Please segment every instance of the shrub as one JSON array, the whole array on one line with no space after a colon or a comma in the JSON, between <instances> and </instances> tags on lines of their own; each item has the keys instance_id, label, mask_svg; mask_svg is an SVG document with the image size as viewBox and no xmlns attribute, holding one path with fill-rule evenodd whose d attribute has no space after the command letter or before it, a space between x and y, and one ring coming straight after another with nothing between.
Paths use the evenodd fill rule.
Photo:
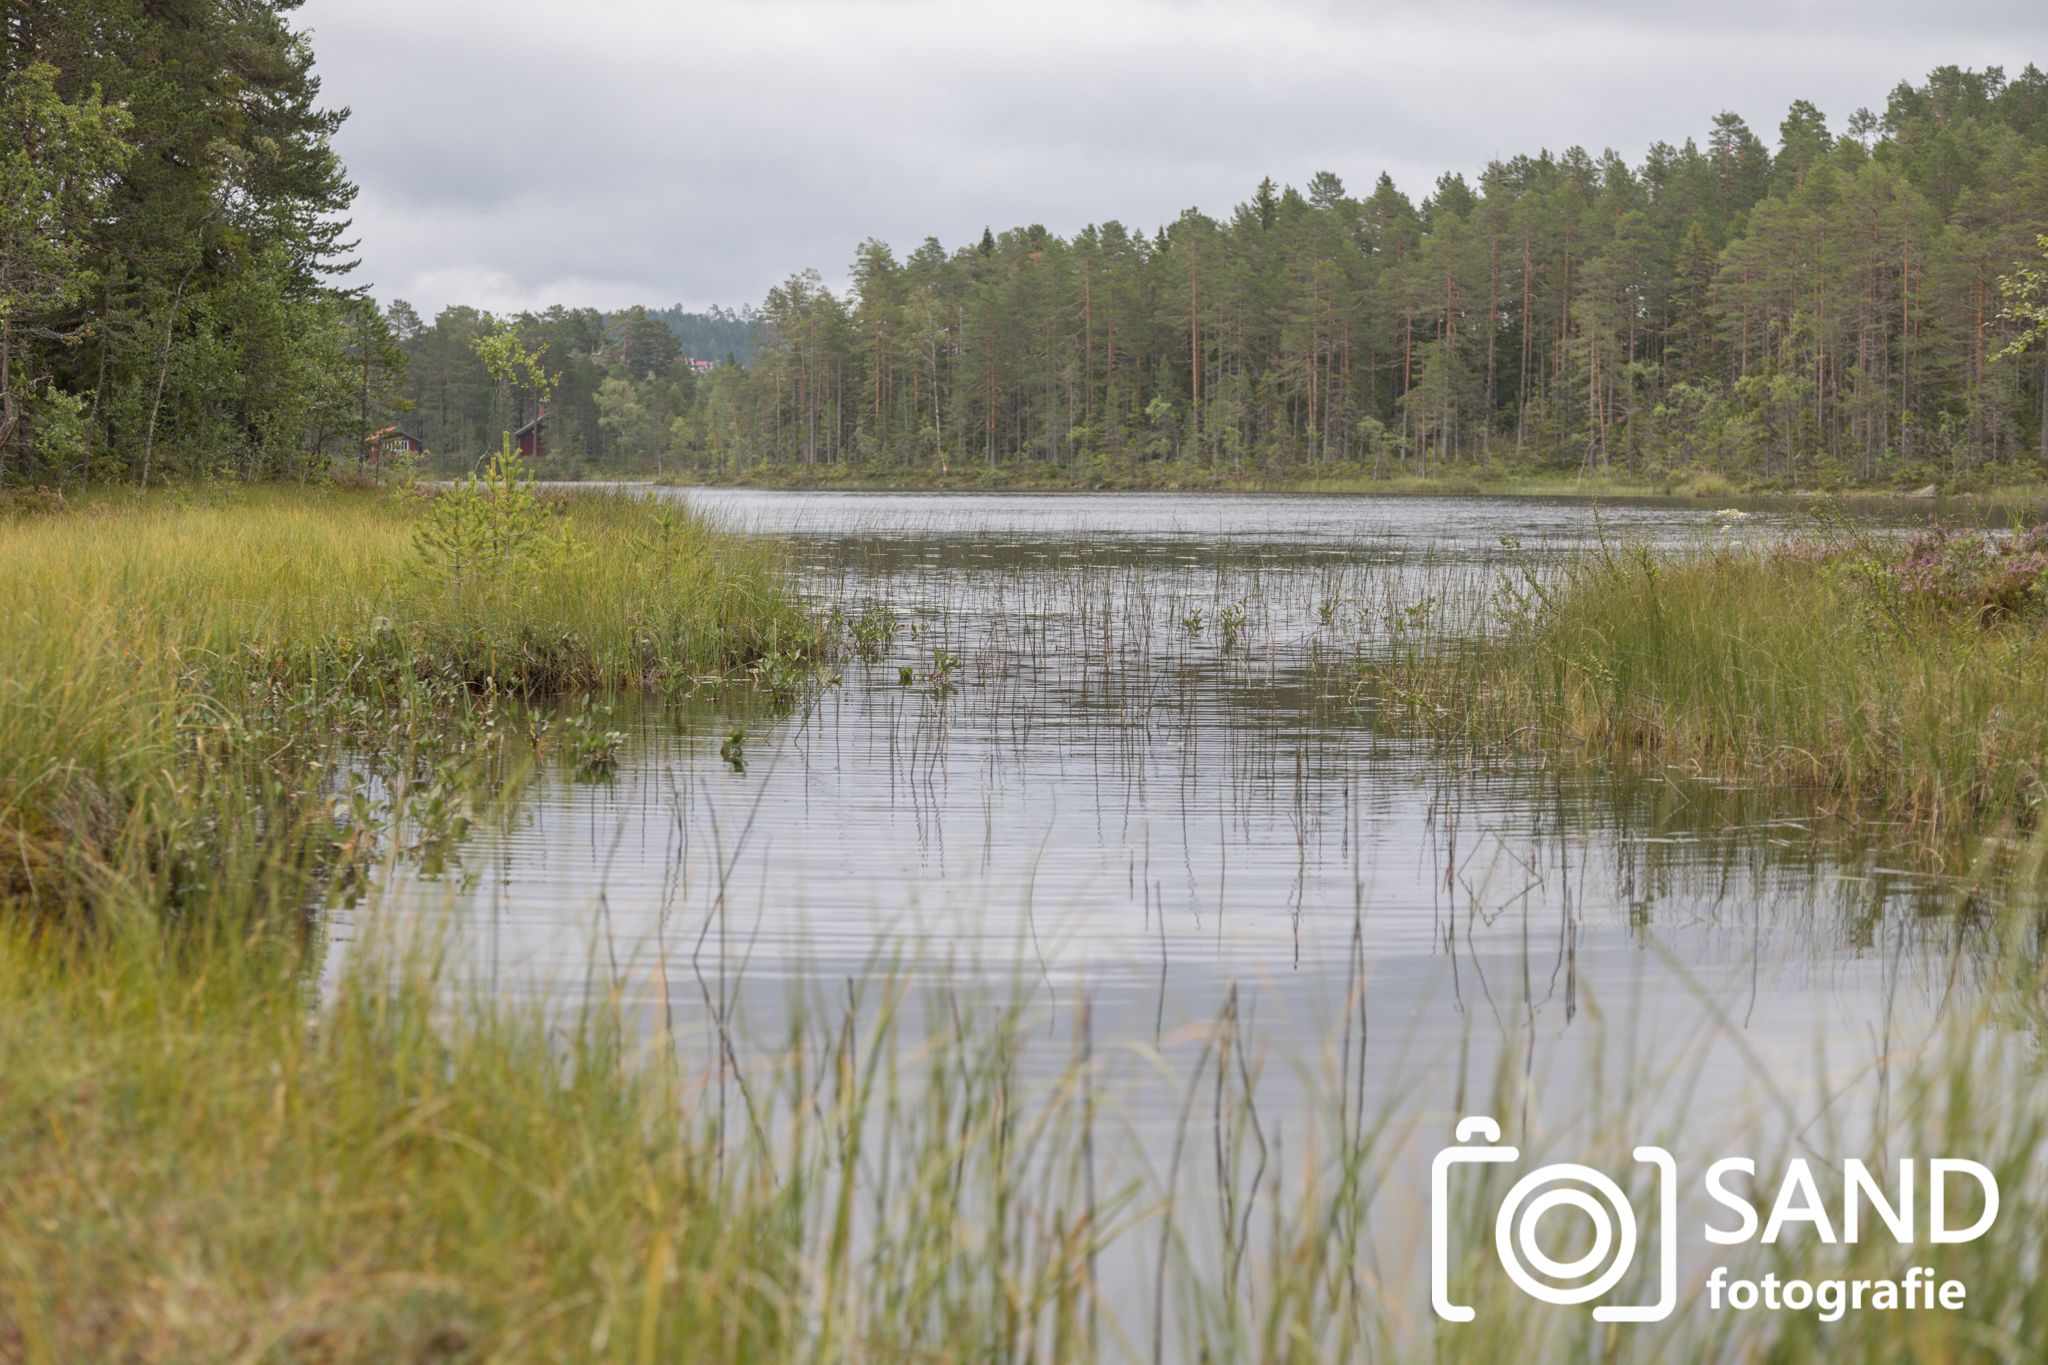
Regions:
<instances>
[{"instance_id":1,"label":"shrub","mask_svg":"<svg viewBox=\"0 0 2048 1365\"><path fill-rule=\"evenodd\" d=\"M0 489L0 516L36 517L57 515L65 511L66 501L60 490L42 486L31 485L9 489Z\"/></svg>"},{"instance_id":2,"label":"shrub","mask_svg":"<svg viewBox=\"0 0 2048 1365\"><path fill-rule=\"evenodd\" d=\"M1970 616L1986 624L2005 619L2038 617L2048 596L2048 524L2014 536L1994 537L1978 531L1955 532L1941 526L1912 538L1891 568L1901 595L1947 614Z\"/></svg>"}]
</instances>

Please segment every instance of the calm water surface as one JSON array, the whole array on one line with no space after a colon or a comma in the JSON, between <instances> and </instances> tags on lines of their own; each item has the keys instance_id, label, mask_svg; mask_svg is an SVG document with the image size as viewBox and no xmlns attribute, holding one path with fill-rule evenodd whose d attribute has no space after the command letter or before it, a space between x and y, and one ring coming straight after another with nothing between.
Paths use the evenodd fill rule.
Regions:
<instances>
[{"instance_id":1,"label":"calm water surface","mask_svg":"<svg viewBox=\"0 0 2048 1365\"><path fill-rule=\"evenodd\" d=\"M783 712L703 701L622 711L610 723L630 734L615 778L591 784L549 767L514 807L481 824L444 869L397 868L370 910L337 917L344 951L371 915L452 926L464 980L568 1001L607 982L685 1030L722 1016L773 1041L794 996L833 1002L882 970L919 982L1029 991L1053 1035L1085 997L1097 1036L1168 1044L1214 1013L1234 985L1259 1030L1281 1107L1363 1020L1368 1068L1395 1103L1449 1111L1465 1073L1503 1055L1566 1078L1692 1049L1710 1082L1731 1089L1868 1064L1884 1040L1926 1016L1966 969L1969 946L1939 882L1807 834L1797 801L1664 778L1601 779L1510 756L1452 756L1384 720L1356 665L1435 614L1469 626L1505 567L1503 537L1539 565L1626 539L1680 547L1714 536L1777 537L1801 514L1766 510L1733 525L1699 504L1597 508L1571 501L1220 495L873 495L661 490L752 532L783 538L820 610L886 607L899 628L874 660L846 659L841 680ZM746 727L741 772L719 752L734 723Z\"/></svg>"}]
</instances>

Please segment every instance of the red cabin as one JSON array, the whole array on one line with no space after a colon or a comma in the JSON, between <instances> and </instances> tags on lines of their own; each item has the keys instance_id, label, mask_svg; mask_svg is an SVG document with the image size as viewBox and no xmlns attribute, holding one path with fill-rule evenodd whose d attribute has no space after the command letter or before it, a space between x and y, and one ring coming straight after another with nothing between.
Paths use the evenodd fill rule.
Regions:
<instances>
[{"instance_id":1,"label":"red cabin","mask_svg":"<svg viewBox=\"0 0 2048 1365\"><path fill-rule=\"evenodd\" d=\"M547 452L546 427L548 416L546 407L543 403L535 417L513 433L513 442L523 460L531 462L545 458Z\"/></svg>"},{"instance_id":2,"label":"red cabin","mask_svg":"<svg viewBox=\"0 0 2048 1365\"><path fill-rule=\"evenodd\" d=\"M369 462L374 465L379 464L388 456L403 454L421 454L424 450L423 442L415 435L396 426L388 426L373 433L365 439L366 455Z\"/></svg>"}]
</instances>

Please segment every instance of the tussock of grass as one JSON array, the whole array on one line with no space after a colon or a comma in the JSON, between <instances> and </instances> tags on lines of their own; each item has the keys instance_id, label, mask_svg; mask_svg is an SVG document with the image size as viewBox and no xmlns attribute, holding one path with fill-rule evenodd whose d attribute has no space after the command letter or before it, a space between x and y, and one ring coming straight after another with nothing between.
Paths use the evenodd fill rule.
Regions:
<instances>
[{"instance_id":1,"label":"tussock of grass","mask_svg":"<svg viewBox=\"0 0 2048 1365\"><path fill-rule=\"evenodd\" d=\"M774 1143L751 1140L736 1097L723 1133L717 1100L660 1058L631 1048L620 1016L599 1001L570 1018L450 993L425 956L367 956L338 983L310 1026L293 963L217 940L167 968L160 943L141 936L101 940L87 954L0 930L0 1281L0 1358L36 1360L749 1360L797 1358L839 1334L824 1358L860 1358L891 1343L953 1341L959 1360L992 1358L1006 1282L1028 1296L1063 1281L1075 1303L1087 1238L1040 1247L1033 1227L985 1221L992 1188L1029 1207L1032 1195L1078 1188L1035 1166L1033 1138L1008 1132L984 1038L934 1060L965 1093L957 1108L889 1116L899 1157L891 1247L906 1263L853 1278L845 1227L883 1093L874 1057L826 1029L750 1098L785 1118Z\"/></svg>"},{"instance_id":2,"label":"tussock of grass","mask_svg":"<svg viewBox=\"0 0 2048 1365\"><path fill-rule=\"evenodd\" d=\"M1674 491L1681 496L1700 498L1723 498L1733 496L1737 491L1733 483L1720 473L1709 470L1696 473L1683 480Z\"/></svg>"},{"instance_id":3,"label":"tussock of grass","mask_svg":"<svg viewBox=\"0 0 2048 1365\"><path fill-rule=\"evenodd\" d=\"M1510 736L1563 744L1629 763L1676 766L1713 780L1808 789L1840 815L1895 820L1932 839L2036 821L2048 752L2048 639L2037 618L1924 599L1902 589L1897 550L1863 545L1720 550L1671 555L1613 550L1574 561L1547 580L1525 571L1509 587L1511 624L1479 648L1413 641L1378 671L1396 694L1425 702L1437 721L1479 738Z\"/></svg>"}]
</instances>

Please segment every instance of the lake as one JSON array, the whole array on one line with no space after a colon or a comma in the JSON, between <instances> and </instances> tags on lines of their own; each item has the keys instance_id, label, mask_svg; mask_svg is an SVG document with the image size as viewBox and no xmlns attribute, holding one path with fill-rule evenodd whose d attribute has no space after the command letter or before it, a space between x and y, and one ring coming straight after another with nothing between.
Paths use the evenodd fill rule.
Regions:
<instances>
[{"instance_id":1,"label":"lake","mask_svg":"<svg viewBox=\"0 0 2048 1365\"><path fill-rule=\"evenodd\" d=\"M551 757L440 859L392 859L372 896L333 913L329 979L386 927L428 927L443 937L452 987L574 1011L615 1002L639 1036L698 1078L704 1102L762 1123L763 1086L805 1038L818 1057L886 1022L900 1058L1009 1019L1001 1067L1038 1104L1056 1104L1084 1048L1093 1105L1115 1136L1102 1167L1232 1211L1197 1262L1217 1268L1264 1240L1239 1209L1244 1184L1277 1207L1333 1148L1372 1153L1374 1229L1361 1248L1389 1301L1424 1314L1427 1160L1461 1114L1495 1112L1561 1150L1654 1137L1685 1160L1818 1144L1847 1152L1887 1122L1891 1071L1996 957L1994 935L1960 883L1894 855L1881 830L1830 830L1803 793L1718 788L1675 772L1620 774L1524 745L1482 749L1435 741L1377 694L1368 666L1387 650L1497 629L1502 579L1629 545L1770 544L1809 525L1809 510L1531 500L1214 495L882 495L647 489L786 544L801 591L848 643L832 674L783 689L713 687L582 721L620 734L615 770L595 778ZM1158 1256L1128 1238L1098 1270L1109 1298L1141 1304ZM1880 526L1925 519L1910 505L1877 515ZM1191 1122L1214 1158L1184 1159Z\"/></svg>"},{"instance_id":2,"label":"lake","mask_svg":"<svg viewBox=\"0 0 2048 1365\"><path fill-rule=\"evenodd\" d=\"M1718 1083L1741 1089L1763 1071L1810 1078L1818 1054L1850 1068L1952 987L1970 944L1945 883L1872 847L1812 834L1797 795L1715 790L1672 773L1622 778L1524 752L1449 750L1384 717L1358 666L1433 611L1480 630L1509 537L1533 564L1636 540L1674 549L1730 536L1767 540L1795 531L1805 513L1784 507L1734 521L1698 504L1592 506L1572 501L1231 495L880 495L659 489L729 523L786 540L803 589L821 610L894 624L894 633L789 708L707 698L618 712L607 722L627 735L614 776L593 783L546 765L517 801L479 824L447 867L394 866L378 913L454 926L460 977L500 992L571 1001L604 982L687 1033L712 1021L772 1042L795 994L830 1004L873 977L1032 994L1051 1031L1085 997L1096 1036L1163 1044L1212 1018L1234 987L1272 1056L1276 1104L1299 1102L1294 1082L1362 1025L1366 1070L1407 1106L1445 1108L1444 1058L1509 1046L1566 1071L1590 1064L1566 1041L1590 1026L1698 1049ZM360 926L344 912L335 931L344 946ZM720 752L743 725L737 765Z\"/></svg>"}]
</instances>

